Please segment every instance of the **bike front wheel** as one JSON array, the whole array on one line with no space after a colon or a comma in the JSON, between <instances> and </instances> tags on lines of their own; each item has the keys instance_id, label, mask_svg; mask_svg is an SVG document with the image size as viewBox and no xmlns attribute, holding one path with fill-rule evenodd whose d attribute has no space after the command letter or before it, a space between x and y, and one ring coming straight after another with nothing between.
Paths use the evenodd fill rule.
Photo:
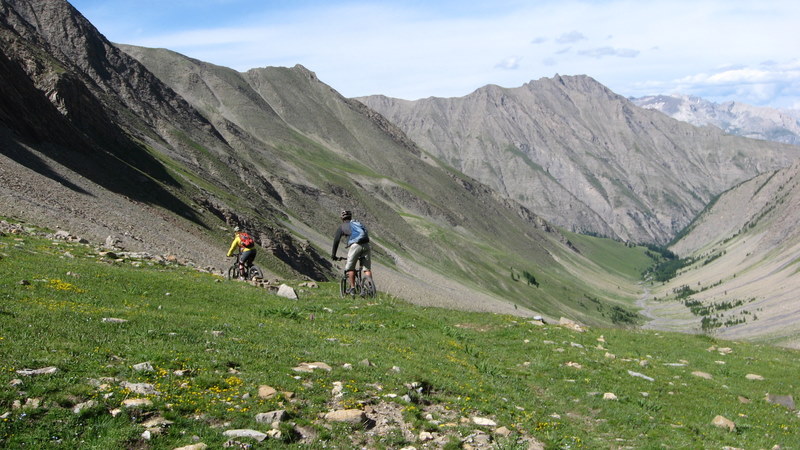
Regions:
<instances>
[{"instance_id":1,"label":"bike front wheel","mask_svg":"<svg viewBox=\"0 0 800 450\"><path fill-rule=\"evenodd\" d=\"M227 274L227 279L238 279L239 277L239 272L238 265L235 264L229 268Z\"/></svg>"},{"instance_id":2,"label":"bike front wheel","mask_svg":"<svg viewBox=\"0 0 800 450\"><path fill-rule=\"evenodd\" d=\"M344 276L341 278L340 285L340 297L344 298L347 294L347 291L349 283L347 278L348 277Z\"/></svg>"},{"instance_id":3,"label":"bike front wheel","mask_svg":"<svg viewBox=\"0 0 800 450\"><path fill-rule=\"evenodd\" d=\"M254 265L253 265L249 268L248 273L248 279L253 280L259 280L264 278L262 270L258 266Z\"/></svg>"}]
</instances>

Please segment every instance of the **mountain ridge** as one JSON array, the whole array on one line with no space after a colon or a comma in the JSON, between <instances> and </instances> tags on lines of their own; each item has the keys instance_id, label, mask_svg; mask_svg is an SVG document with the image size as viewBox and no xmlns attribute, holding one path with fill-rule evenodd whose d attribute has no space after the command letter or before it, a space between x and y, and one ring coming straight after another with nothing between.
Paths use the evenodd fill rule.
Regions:
<instances>
[{"instance_id":1,"label":"mountain ridge","mask_svg":"<svg viewBox=\"0 0 800 450\"><path fill-rule=\"evenodd\" d=\"M739 140L714 130L692 127L640 108L587 76L559 76L528 82L518 88L483 87L464 97L446 99L434 98L406 102L380 96L359 98L398 125L421 146L466 173L486 183L541 214L547 220L575 231L595 233L632 241L666 243L715 195L731 186L763 171L786 166L800 154L796 147Z\"/></svg>"}]
</instances>

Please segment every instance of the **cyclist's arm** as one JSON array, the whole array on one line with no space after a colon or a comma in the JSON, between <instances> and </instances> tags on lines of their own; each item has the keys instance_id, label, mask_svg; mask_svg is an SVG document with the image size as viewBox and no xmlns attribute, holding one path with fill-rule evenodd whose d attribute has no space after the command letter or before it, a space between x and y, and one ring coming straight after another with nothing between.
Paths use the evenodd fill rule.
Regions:
<instances>
[{"instance_id":1,"label":"cyclist's arm","mask_svg":"<svg viewBox=\"0 0 800 450\"><path fill-rule=\"evenodd\" d=\"M233 253L235 249L239 246L241 241L240 240L239 236L237 235L233 241L227 253L228 258L229 257L233 256Z\"/></svg>"},{"instance_id":2,"label":"cyclist's arm","mask_svg":"<svg viewBox=\"0 0 800 450\"><path fill-rule=\"evenodd\" d=\"M342 234L342 228L343 227L339 226L336 231L334 238L332 251L331 256L332 259L335 259Z\"/></svg>"}]
</instances>

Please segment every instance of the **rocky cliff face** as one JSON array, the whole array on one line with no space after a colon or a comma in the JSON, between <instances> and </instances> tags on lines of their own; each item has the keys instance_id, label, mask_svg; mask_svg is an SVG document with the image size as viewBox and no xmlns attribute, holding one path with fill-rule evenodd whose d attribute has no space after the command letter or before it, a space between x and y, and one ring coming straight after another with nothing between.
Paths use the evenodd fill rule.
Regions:
<instances>
[{"instance_id":1,"label":"rocky cliff face","mask_svg":"<svg viewBox=\"0 0 800 450\"><path fill-rule=\"evenodd\" d=\"M657 110L673 118L698 126L714 126L721 129L727 133L744 137L800 145L800 113L796 111L783 111L771 108L760 107L734 102L716 103L693 96L672 96L661 95L629 99L635 104L643 108Z\"/></svg>"},{"instance_id":2,"label":"rocky cliff face","mask_svg":"<svg viewBox=\"0 0 800 450\"><path fill-rule=\"evenodd\" d=\"M730 137L715 129L695 127L640 108L586 76L558 76L531 82L519 88L484 87L463 98L430 98L411 102L378 96L359 99L396 123L424 149L542 215L547 220L576 231L595 233L640 242L666 243L694 217L712 197L733 185L764 171L786 166L800 154L799 148Z\"/></svg>"}]
</instances>

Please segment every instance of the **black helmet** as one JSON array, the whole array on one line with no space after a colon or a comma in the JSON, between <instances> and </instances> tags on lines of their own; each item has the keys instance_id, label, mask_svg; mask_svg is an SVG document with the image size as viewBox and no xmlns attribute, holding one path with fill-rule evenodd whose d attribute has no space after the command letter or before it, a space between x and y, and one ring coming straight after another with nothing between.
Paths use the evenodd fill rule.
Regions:
<instances>
[{"instance_id":1,"label":"black helmet","mask_svg":"<svg viewBox=\"0 0 800 450\"><path fill-rule=\"evenodd\" d=\"M347 220L352 218L352 212L348 210L342 210L340 216L342 220Z\"/></svg>"}]
</instances>

